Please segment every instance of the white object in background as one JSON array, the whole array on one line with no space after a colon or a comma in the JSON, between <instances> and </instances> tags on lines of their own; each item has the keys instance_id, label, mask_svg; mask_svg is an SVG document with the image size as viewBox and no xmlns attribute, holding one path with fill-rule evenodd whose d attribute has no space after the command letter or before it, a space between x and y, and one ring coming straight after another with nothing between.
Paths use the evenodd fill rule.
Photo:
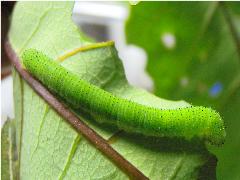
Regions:
<instances>
[{"instance_id":1,"label":"white object in background","mask_svg":"<svg viewBox=\"0 0 240 180\"><path fill-rule=\"evenodd\" d=\"M133 45L128 45L120 56L122 60L124 65L125 73L130 84L135 85L133 86L141 87L148 90L148 91L152 91L153 84L151 79L147 73L145 71L146 64L147 60L147 56L144 50L143 49Z\"/></svg>"},{"instance_id":2,"label":"white object in background","mask_svg":"<svg viewBox=\"0 0 240 180\"><path fill-rule=\"evenodd\" d=\"M14 117L13 99L13 81L12 76L9 76L1 80L1 127L7 119L9 117L11 119L15 118Z\"/></svg>"},{"instance_id":3,"label":"white object in background","mask_svg":"<svg viewBox=\"0 0 240 180\"><path fill-rule=\"evenodd\" d=\"M90 18L93 22L95 17L96 19L95 23L102 23L101 21L99 22L99 20L103 20L104 21L108 20L108 23L110 19L111 19L115 21L119 20L121 21L125 20L128 16L128 9L124 6L126 5L122 5L118 2L111 2L113 3L105 2L92 2L76 1L74 5L73 14L73 16L80 16L79 19ZM102 22L105 23L107 22Z\"/></svg>"},{"instance_id":4,"label":"white object in background","mask_svg":"<svg viewBox=\"0 0 240 180\"><path fill-rule=\"evenodd\" d=\"M169 33L165 33L161 36L161 40L166 48L170 49L174 49L176 45L176 39L174 35L175 34Z\"/></svg>"}]
</instances>

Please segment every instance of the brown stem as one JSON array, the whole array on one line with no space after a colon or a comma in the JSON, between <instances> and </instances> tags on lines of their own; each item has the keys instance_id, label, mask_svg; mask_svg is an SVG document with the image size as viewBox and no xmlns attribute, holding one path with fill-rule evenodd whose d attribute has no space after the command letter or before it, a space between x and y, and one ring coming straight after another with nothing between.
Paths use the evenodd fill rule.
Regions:
<instances>
[{"instance_id":1,"label":"brown stem","mask_svg":"<svg viewBox=\"0 0 240 180\"><path fill-rule=\"evenodd\" d=\"M92 129L81 120L62 103L51 94L40 82L35 79L26 71L22 67L19 59L17 55L12 48L8 40L5 44L5 49L10 60L13 65L19 73L22 78L31 86L33 90L45 100L58 114L66 120L66 122L70 124L77 132L81 134L98 149L120 168L132 179L149 179L145 175L129 162L109 145L105 139L104 139Z\"/></svg>"},{"instance_id":2,"label":"brown stem","mask_svg":"<svg viewBox=\"0 0 240 180\"><path fill-rule=\"evenodd\" d=\"M1 73L1 80L3 80L4 79L10 75L11 75L11 68L7 68L6 70L4 69L5 70L1 69L2 72Z\"/></svg>"}]
</instances>

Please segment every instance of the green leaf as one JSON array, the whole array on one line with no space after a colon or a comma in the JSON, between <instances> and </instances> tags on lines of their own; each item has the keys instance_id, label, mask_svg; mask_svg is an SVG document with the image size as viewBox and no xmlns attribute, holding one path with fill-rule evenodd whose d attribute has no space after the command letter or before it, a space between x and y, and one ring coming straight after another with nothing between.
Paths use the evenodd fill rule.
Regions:
<instances>
[{"instance_id":1,"label":"green leaf","mask_svg":"<svg viewBox=\"0 0 240 180\"><path fill-rule=\"evenodd\" d=\"M94 147L81 135L76 132L43 101L20 77L15 71L14 76L14 89L15 105L17 121L18 146L20 158L20 175L21 179L64 179L126 179L127 177L120 169L102 154L99 150ZM136 136L123 132L119 133L118 129L95 123L94 118L79 110L79 116L86 120L86 123L103 137L109 141L114 148L148 177L152 179L163 179L174 178L178 179L187 178L192 179L201 178L215 178L215 158L208 152L203 144L199 143L184 142L179 140L171 140L164 138L154 139L140 136ZM33 48L40 50L49 56L55 59L69 51L81 46L92 43L78 29L71 19L73 4L72 2L19 2L16 5L13 13L9 39L16 52L20 56L24 49ZM79 53L63 61L62 65L82 78L114 94L143 104L160 108L176 108L190 106L184 101L170 101L159 98L143 90L130 86L126 79L121 61L114 46L107 46L105 47L91 50ZM212 167L208 168L210 163Z\"/></svg>"},{"instance_id":2,"label":"green leaf","mask_svg":"<svg viewBox=\"0 0 240 180\"><path fill-rule=\"evenodd\" d=\"M217 2L160 2L156 3L142 2L136 6L132 6L130 16L126 28L127 39L129 43L135 44L143 48L146 52L148 57L147 70L154 82L155 94L162 97L172 99L184 99L190 101L194 104L199 105L211 106L219 111L224 118L227 128L227 139L223 148L210 148L218 157L217 177L220 179L238 179L240 176L239 171L240 161L238 153L240 147L239 134L237 129L240 125L239 118L239 110L240 102L239 98L240 78L240 50L235 41L240 42L239 38L240 32L240 11L239 4L235 3L225 3L225 6ZM229 15L238 38L234 38L225 14L223 7ZM175 44L169 48L163 40L167 35L175 40Z\"/></svg>"},{"instance_id":3,"label":"green leaf","mask_svg":"<svg viewBox=\"0 0 240 180\"><path fill-rule=\"evenodd\" d=\"M15 150L16 150L15 135L15 125L13 120L7 120L4 124L1 130L1 179L7 180L8 178L9 180L16 179L17 177L17 158Z\"/></svg>"}]
</instances>

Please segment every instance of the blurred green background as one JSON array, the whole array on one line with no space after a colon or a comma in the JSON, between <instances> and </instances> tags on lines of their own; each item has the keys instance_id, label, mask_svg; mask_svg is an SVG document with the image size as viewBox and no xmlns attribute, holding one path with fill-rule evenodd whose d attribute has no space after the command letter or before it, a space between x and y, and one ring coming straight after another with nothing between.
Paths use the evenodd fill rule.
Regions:
<instances>
[{"instance_id":1,"label":"blurred green background","mask_svg":"<svg viewBox=\"0 0 240 180\"><path fill-rule=\"evenodd\" d=\"M128 43L137 45L145 50L148 58L147 65L147 71L151 77L154 83L154 93L163 98L178 100L183 99L195 105L199 105L210 106L220 112L226 124L227 130L227 138L225 144L221 147L216 148L208 146L209 150L215 154L218 159L217 174L217 179L240 179L240 135L239 131L240 125L240 4L236 2L141 2L136 5L131 7L129 19L126 26L126 34Z\"/></svg>"}]
</instances>

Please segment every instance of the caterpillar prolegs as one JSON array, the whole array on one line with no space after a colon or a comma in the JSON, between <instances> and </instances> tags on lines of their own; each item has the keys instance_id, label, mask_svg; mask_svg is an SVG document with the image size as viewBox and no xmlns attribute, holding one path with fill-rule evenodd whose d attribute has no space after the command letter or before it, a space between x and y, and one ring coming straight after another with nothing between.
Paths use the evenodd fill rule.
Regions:
<instances>
[{"instance_id":1,"label":"caterpillar prolegs","mask_svg":"<svg viewBox=\"0 0 240 180\"><path fill-rule=\"evenodd\" d=\"M163 110L146 106L115 96L108 92L103 90L96 86L91 84L86 81L81 79L76 75L69 71L53 60L42 53L34 49L28 49L22 54L23 63L27 70L35 77L39 80L51 91L58 95L74 108L83 108L100 116L96 121L113 124L126 131L131 132L140 133L148 136L163 137L176 137L183 138L188 140L196 137L202 140L210 141L210 143L218 145L223 143L225 138L225 133L224 122L218 113L210 108L206 108L200 106L167 110Z\"/></svg>"}]
</instances>

